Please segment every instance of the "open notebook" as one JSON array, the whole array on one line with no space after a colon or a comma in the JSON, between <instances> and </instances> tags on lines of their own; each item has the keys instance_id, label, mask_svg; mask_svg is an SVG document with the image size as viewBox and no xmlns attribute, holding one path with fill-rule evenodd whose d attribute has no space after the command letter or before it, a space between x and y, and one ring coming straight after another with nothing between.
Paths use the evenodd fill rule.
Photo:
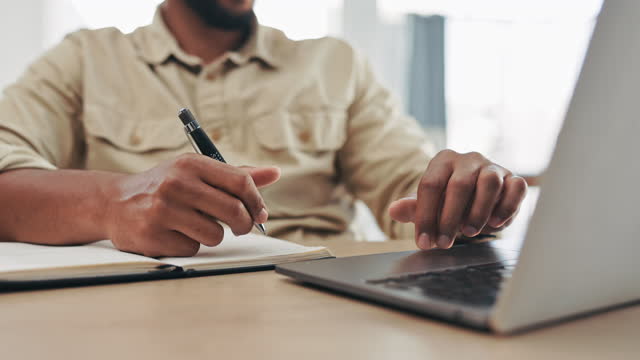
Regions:
<instances>
[{"instance_id":1,"label":"open notebook","mask_svg":"<svg viewBox=\"0 0 640 360\"><path fill-rule=\"evenodd\" d=\"M323 247L308 247L261 235L251 234L235 237L225 231L225 239L219 246L211 248L202 246L198 254L192 257L165 257L157 259L119 251L107 240L79 246L47 246L17 243L0 243L0 290L10 290L16 288L114 282L152 279L184 277L188 276L265 269L281 263L331 257L329 250Z\"/></svg>"}]
</instances>

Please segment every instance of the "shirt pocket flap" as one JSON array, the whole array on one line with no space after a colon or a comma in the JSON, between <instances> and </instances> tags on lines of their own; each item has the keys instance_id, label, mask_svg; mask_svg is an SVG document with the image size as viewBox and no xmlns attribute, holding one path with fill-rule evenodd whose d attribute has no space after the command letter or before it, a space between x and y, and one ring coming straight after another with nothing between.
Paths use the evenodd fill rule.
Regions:
<instances>
[{"instance_id":1,"label":"shirt pocket flap","mask_svg":"<svg viewBox=\"0 0 640 360\"><path fill-rule=\"evenodd\" d=\"M144 117L136 118L137 115L125 115L120 111L100 106L92 106L85 110L84 118L85 130L88 136L130 152L142 152L173 149L179 148L187 144L188 140L177 117L166 116L155 118Z\"/></svg>"},{"instance_id":2,"label":"shirt pocket flap","mask_svg":"<svg viewBox=\"0 0 640 360\"><path fill-rule=\"evenodd\" d=\"M254 124L257 140L263 147L272 150L296 149L302 151L312 152L335 151L342 147L346 139L346 116L345 112L333 111L293 112L284 111L263 116L256 119Z\"/></svg>"}]
</instances>

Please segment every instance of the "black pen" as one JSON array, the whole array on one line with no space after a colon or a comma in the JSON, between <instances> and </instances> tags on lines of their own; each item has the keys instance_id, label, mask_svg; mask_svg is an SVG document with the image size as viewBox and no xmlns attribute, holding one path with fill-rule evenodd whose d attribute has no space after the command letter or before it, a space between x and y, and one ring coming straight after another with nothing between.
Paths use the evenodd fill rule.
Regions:
<instances>
[{"instance_id":1,"label":"black pen","mask_svg":"<svg viewBox=\"0 0 640 360\"><path fill-rule=\"evenodd\" d=\"M184 125L184 130L194 149L198 153L210 157L223 163L227 163L211 140L201 128L198 122L188 108L183 108L179 110L178 116ZM254 226L264 234L266 235L266 229L263 224L254 223Z\"/></svg>"}]
</instances>

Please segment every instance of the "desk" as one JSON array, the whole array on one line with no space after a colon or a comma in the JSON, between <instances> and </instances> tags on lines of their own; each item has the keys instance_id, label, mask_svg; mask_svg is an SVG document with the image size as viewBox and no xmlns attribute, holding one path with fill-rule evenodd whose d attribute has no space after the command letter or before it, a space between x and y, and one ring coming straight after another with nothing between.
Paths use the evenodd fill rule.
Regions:
<instances>
[{"instance_id":1,"label":"desk","mask_svg":"<svg viewBox=\"0 0 640 360\"><path fill-rule=\"evenodd\" d=\"M510 359L640 359L640 305L610 312L511 337L497 337L302 286L272 271L230 275L5 294L0 294L0 358L5 359L196 359L332 359ZM407 250L415 248L411 240L373 243L328 243L337 256Z\"/></svg>"}]
</instances>

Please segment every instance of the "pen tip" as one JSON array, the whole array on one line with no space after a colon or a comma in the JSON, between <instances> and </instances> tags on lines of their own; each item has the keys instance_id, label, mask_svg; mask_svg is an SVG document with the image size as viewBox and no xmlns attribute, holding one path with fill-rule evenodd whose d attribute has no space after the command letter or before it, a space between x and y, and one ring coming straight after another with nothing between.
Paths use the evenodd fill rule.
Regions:
<instances>
[{"instance_id":1,"label":"pen tip","mask_svg":"<svg viewBox=\"0 0 640 360\"><path fill-rule=\"evenodd\" d=\"M264 225L262 224L255 224L256 228L264 235L266 235L266 229Z\"/></svg>"}]
</instances>

